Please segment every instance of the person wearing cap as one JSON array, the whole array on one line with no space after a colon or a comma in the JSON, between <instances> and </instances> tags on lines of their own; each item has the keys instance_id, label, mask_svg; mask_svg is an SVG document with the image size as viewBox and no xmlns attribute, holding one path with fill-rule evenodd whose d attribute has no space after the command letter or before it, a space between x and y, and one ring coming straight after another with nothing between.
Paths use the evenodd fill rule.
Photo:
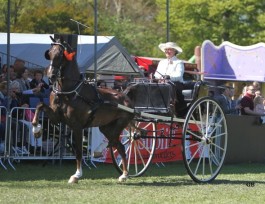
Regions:
<instances>
[{"instance_id":1,"label":"person wearing cap","mask_svg":"<svg viewBox=\"0 0 265 204\"><path fill-rule=\"evenodd\" d=\"M215 99L219 104L222 108L224 113L227 114L234 114L234 115L238 114L240 108L241 108L240 104L236 105L233 104L232 98L234 94L234 88L229 86L223 86L219 88L221 89L220 90L221 94L214 97Z\"/></svg>"},{"instance_id":2,"label":"person wearing cap","mask_svg":"<svg viewBox=\"0 0 265 204\"><path fill-rule=\"evenodd\" d=\"M176 87L176 95L177 99L176 108L177 111L185 109L187 106L182 93L183 88L184 62L178 58L177 57L178 54L182 53L182 50L176 43L172 42L168 42L166 43L162 43L158 45L159 49L165 53L166 57L166 59L161 60L159 63L155 73L153 77L157 80L172 82L173 82L175 87Z\"/></svg>"}]
</instances>

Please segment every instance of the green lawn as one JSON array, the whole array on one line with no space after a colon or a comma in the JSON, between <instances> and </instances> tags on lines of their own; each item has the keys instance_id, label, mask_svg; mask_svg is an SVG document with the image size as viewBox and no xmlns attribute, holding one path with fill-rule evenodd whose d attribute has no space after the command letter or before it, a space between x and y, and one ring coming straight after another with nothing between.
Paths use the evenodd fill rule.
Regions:
<instances>
[{"instance_id":1,"label":"green lawn","mask_svg":"<svg viewBox=\"0 0 265 204\"><path fill-rule=\"evenodd\" d=\"M165 167L158 167L154 165L149 168L144 176L130 179L124 183L119 183L117 179L118 175L114 167L110 164L97 164L97 168L90 169L85 166L83 170L83 179L77 184L67 184L68 179L75 171L75 161L64 161L62 165L49 163L43 167L42 162L36 161L27 162L22 160L19 164L15 164L16 172L10 168L6 171L0 167L0 203L72 203L120 203L124 204L131 203L211 203L265 203L265 164L247 164L225 165L215 181L210 184L200 184L194 183L188 175L182 163L167 163ZM251 188L246 185L253 185Z\"/></svg>"}]
</instances>

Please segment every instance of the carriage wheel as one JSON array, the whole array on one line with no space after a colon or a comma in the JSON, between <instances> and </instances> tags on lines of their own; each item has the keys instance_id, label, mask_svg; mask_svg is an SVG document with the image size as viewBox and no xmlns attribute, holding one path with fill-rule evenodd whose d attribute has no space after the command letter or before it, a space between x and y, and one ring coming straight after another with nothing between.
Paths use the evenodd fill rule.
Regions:
<instances>
[{"instance_id":1,"label":"carriage wheel","mask_svg":"<svg viewBox=\"0 0 265 204\"><path fill-rule=\"evenodd\" d=\"M156 127L155 123L151 122L139 122L139 121L135 124L138 129L130 127L123 130L120 136L120 140L125 147L126 154L127 160L127 166L128 172L130 177L136 177L142 175L146 171L152 160L154 154L156 142ZM122 174L122 167L121 158L116 149L110 147L113 163L118 171Z\"/></svg>"},{"instance_id":2,"label":"carriage wheel","mask_svg":"<svg viewBox=\"0 0 265 204\"><path fill-rule=\"evenodd\" d=\"M192 105L187 114L182 133L183 137L182 141L183 149L182 153L183 155L183 160L188 173L192 179L196 182L201 183L206 183L211 181L215 179L219 172L224 162L225 157L227 149L227 128L226 119L223 111L216 101L208 97L205 97L198 100Z\"/></svg>"}]
</instances>

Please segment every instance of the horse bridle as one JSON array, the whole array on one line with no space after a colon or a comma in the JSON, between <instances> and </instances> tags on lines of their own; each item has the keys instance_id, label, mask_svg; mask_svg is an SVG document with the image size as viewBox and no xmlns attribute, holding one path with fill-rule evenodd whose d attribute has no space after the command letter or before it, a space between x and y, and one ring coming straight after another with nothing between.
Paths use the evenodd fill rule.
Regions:
<instances>
[{"instance_id":1,"label":"horse bridle","mask_svg":"<svg viewBox=\"0 0 265 204\"><path fill-rule=\"evenodd\" d=\"M53 45L58 45L63 49L60 54L61 60L59 64L59 68L58 66L54 66L51 60L50 67L55 68L59 69L58 70L56 74L55 84L54 82L52 90L55 94L56 95L64 95L75 94L75 96L79 96L81 98L87 103L94 106L93 107L94 110L98 103L102 103L102 101L103 101L95 86L96 84L96 82L92 80L92 81L86 79L80 80L77 81L76 86L75 84L73 90L69 91L62 91L57 88L56 85L61 86L62 80L61 71L62 73L64 54L64 50L67 50L67 47L63 44L58 42L54 42L50 45L55 46ZM79 93L80 87L84 84L89 84L93 86L94 88L95 93L97 97L96 104L95 101L88 101L82 96ZM49 79L50 81L52 80L50 79ZM50 53L50 50L49 51Z\"/></svg>"},{"instance_id":2,"label":"horse bridle","mask_svg":"<svg viewBox=\"0 0 265 204\"><path fill-rule=\"evenodd\" d=\"M62 83L60 83L62 79L61 73L63 65L63 61L64 57L63 51L67 49L63 44L58 42L51 43L52 46L57 45L58 45L63 49L60 54L61 61L59 67L54 66L52 63L52 60L50 66L58 69L58 72L56 74L56 82L58 83L53 83L53 92L56 94L64 95L68 95L74 93L79 96L78 90L84 82L85 83L92 83L94 84L96 82L91 82L84 80L79 80L77 84L76 84L74 89L70 91L60 91L56 86L56 84L60 85ZM50 79L49 79L50 81L52 80Z\"/></svg>"},{"instance_id":3,"label":"horse bridle","mask_svg":"<svg viewBox=\"0 0 265 204\"><path fill-rule=\"evenodd\" d=\"M63 50L62 51L60 51L60 61L59 65L60 63L59 67L53 65L53 60L51 61L50 66L50 67L55 68L59 71L56 73L56 81L58 81L58 79L61 80L61 74L63 63L63 51L64 50L67 48L62 44L57 42L55 42L51 44L52 46L57 45L59 45ZM50 78L49 80L51 81Z\"/></svg>"}]
</instances>

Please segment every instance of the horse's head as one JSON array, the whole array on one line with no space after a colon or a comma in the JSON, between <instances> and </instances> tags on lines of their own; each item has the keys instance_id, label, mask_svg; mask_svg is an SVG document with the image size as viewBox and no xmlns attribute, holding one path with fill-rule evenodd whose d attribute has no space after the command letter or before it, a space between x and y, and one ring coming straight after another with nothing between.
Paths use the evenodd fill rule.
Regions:
<instances>
[{"instance_id":1,"label":"horse's head","mask_svg":"<svg viewBox=\"0 0 265 204\"><path fill-rule=\"evenodd\" d=\"M50 65L48 70L47 75L51 82L53 83L58 79L62 77L62 74L64 66L66 66L67 61L72 61L75 54L75 52L70 52L69 54L69 49L71 49L67 42L64 41L63 38L58 39L56 40L52 37L50 36L53 42L51 45L51 48L45 52L45 58L48 60L50 60Z\"/></svg>"}]
</instances>

